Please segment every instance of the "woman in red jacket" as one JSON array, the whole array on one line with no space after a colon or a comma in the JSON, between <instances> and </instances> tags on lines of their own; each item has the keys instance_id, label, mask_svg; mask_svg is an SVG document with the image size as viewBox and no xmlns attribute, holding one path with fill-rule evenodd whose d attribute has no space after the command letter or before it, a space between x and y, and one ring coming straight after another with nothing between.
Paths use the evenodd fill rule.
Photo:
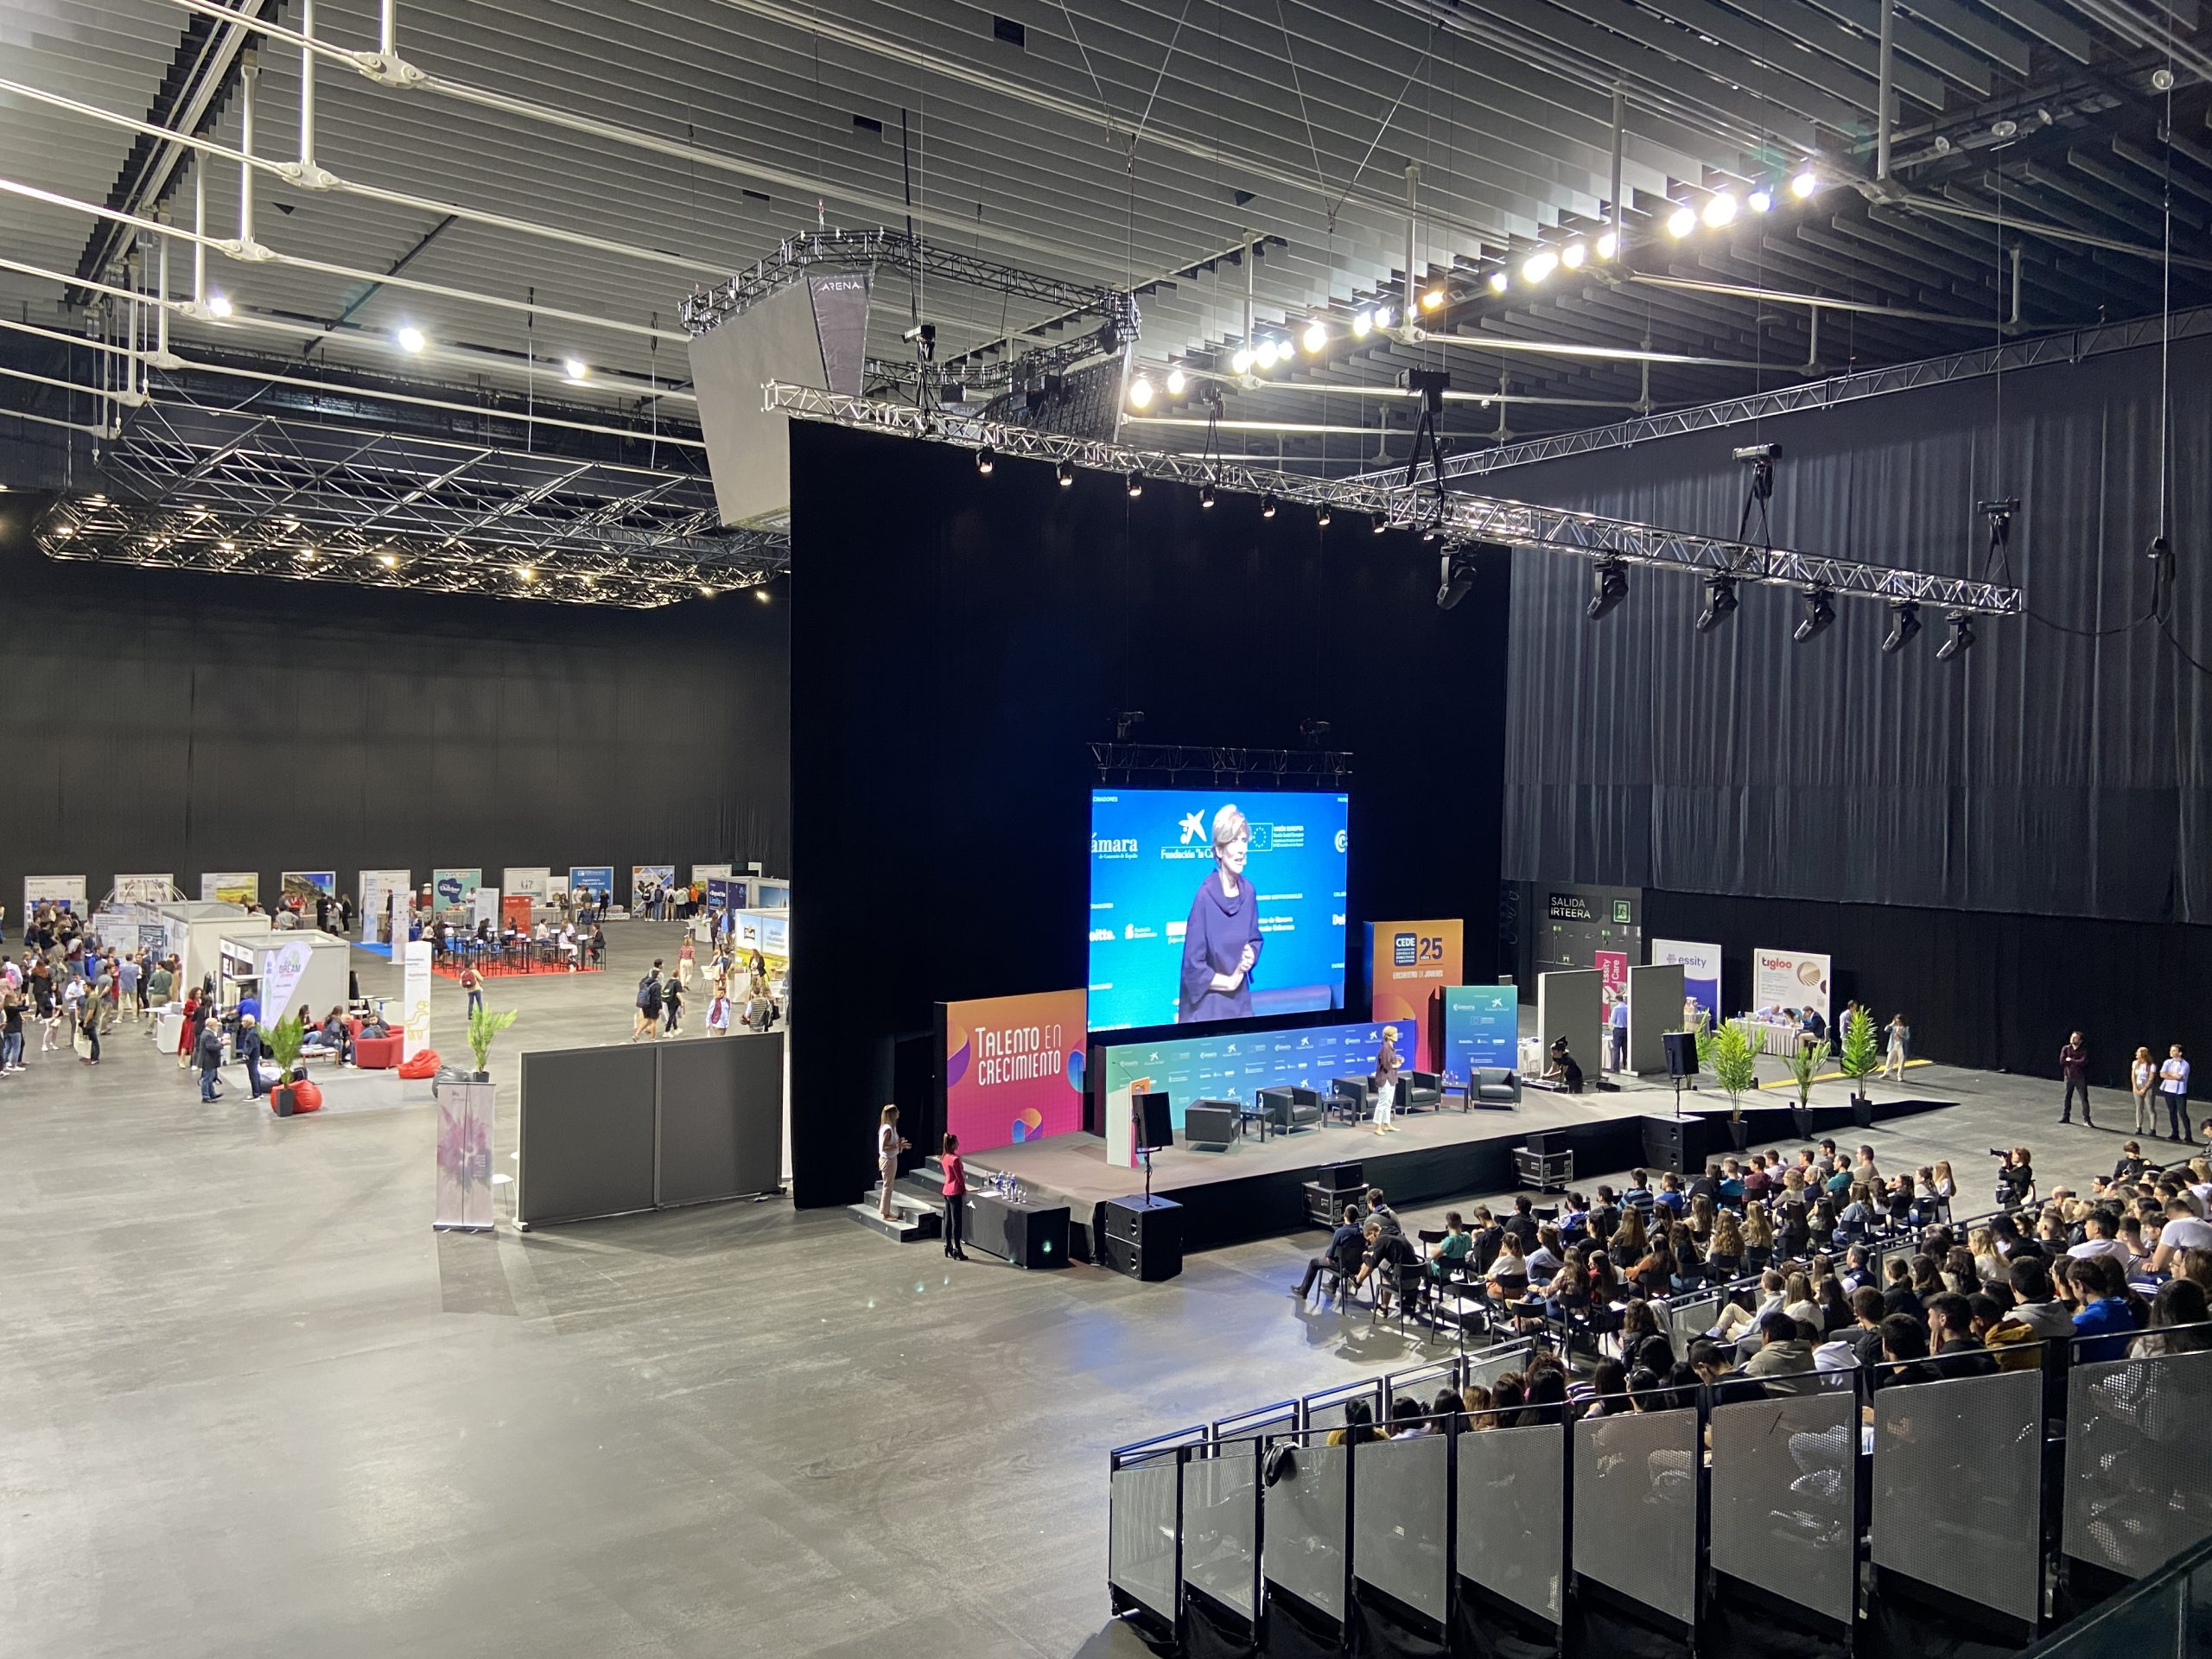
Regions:
<instances>
[{"instance_id":1,"label":"woman in red jacket","mask_svg":"<svg viewBox=\"0 0 2212 1659\"><path fill-rule=\"evenodd\" d=\"M945 1253L950 1259L963 1262L967 1259L962 1248L964 1216L963 1201L967 1192L963 1164L958 1154L958 1135L947 1133L942 1140L940 1161L944 1174L941 1193L945 1199L944 1231Z\"/></svg>"}]
</instances>

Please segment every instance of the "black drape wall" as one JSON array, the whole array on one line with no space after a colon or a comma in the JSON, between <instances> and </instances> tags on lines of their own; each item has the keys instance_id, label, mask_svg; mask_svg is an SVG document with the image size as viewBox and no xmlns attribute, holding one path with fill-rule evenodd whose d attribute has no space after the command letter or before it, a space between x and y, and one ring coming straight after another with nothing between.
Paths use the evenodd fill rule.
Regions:
<instances>
[{"instance_id":1,"label":"black drape wall","mask_svg":"<svg viewBox=\"0 0 2212 1659\"><path fill-rule=\"evenodd\" d=\"M1515 470L1485 481L1493 493L1580 506L1705 533L1733 534L1747 478L1729 449L1756 441L1783 444L1772 511L1775 541L1800 549L1967 575L1984 569L1983 499L2018 496L2011 569L2043 618L2109 634L2082 639L2027 618L1985 622L1964 660L1936 663L1942 616L1903 653L1883 656L1883 607L1847 601L1829 632L1802 646L1790 640L1797 602L1788 590L1745 588L1738 616L1707 636L1691 626L1703 594L1694 579L1637 571L1630 601L1599 625L1585 620L1588 565L1527 550L1516 554L1511 702L1503 835L1507 875L1645 887L1647 933L1721 942L1737 973L1757 944L1832 951L1840 993L1909 1012L1926 1052L1973 1065L2050 1073L2066 1030L2084 1027L2109 1081L2135 1045L2212 1039L2199 1005L2212 923L2212 754L2207 683L2152 626L2126 629L2152 592L2145 548L2158 526L2160 357L2154 348L1890 396L1854 404ZM2171 519L2179 568L2171 626L2197 658L2212 662L2204 456L2212 443L2212 342L2188 341L2172 351Z\"/></svg>"},{"instance_id":2,"label":"black drape wall","mask_svg":"<svg viewBox=\"0 0 2212 1659\"><path fill-rule=\"evenodd\" d=\"M494 884L503 866L616 862L624 885L629 863L757 859L779 874L789 859L786 605L730 596L646 612L387 592L337 584L205 576L48 561L23 543L20 512L0 539L0 631L9 762L0 799L0 899L16 918L25 874L86 874L95 902L118 871L170 871L194 898L202 870L258 868L269 899L281 869L335 869L348 891L363 868L410 868L419 885L435 866L482 866Z\"/></svg>"},{"instance_id":3,"label":"black drape wall","mask_svg":"<svg viewBox=\"0 0 2212 1659\"><path fill-rule=\"evenodd\" d=\"M1003 461L984 479L965 452L798 423L793 424L792 775L794 913L793 1146L798 1202L816 1205L854 1199L870 1181L874 1122L891 1090L894 1039L929 1031L935 1001L1073 988L1085 982L1090 741L1110 736L1114 710L1145 710L1140 740L1296 748L1303 718L1331 721L1329 746L1353 752L1350 919L1466 917L1470 978L1493 974L1508 562L1497 559L1457 610L1436 610L1437 560L1413 538L1339 520L1324 537L1303 508L1262 521L1256 502L1230 498L1202 512L1193 493L1154 483L1133 503L1118 479L1087 474L1062 491L1046 466ZM1347 988L1357 1001L1363 972L1355 960Z\"/></svg>"}]
</instances>

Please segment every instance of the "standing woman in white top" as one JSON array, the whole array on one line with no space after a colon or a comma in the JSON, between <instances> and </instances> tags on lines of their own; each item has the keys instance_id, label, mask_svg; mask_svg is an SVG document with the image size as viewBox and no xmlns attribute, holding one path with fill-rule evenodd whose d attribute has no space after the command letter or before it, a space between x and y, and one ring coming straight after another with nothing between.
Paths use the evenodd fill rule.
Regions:
<instances>
[{"instance_id":1,"label":"standing woman in white top","mask_svg":"<svg viewBox=\"0 0 2212 1659\"><path fill-rule=\"evenodd\" d=\"M879 1131L877 1153L881 1180L880 1217L886 1221L895 1220L893 1199L899 1154L909 1148L910 1143L899 1135L897 1126L899 1112L896 1104L887 1104L882 1109Z\"/></svg>"},{"instance_id":2,"label":"standing woman in white top","mask_svg":"<svg viewBox=\"0 0 2212 1659\"><path fill-rule=\"evenodd\" d=\"M1885 1080L1893 1074L1897 1080L1902 1081L1907 1055L1906 1049L1910 1032L1900 1012L1894 1014L1887 1028L1888 1042L1883 1071Z\"/></svg>"},{"instance_id":3,"label":"standing woman in white top","mask_svg":"<svg viewBox=\"0 0 2212 1659\"><path fill-rule=\"evenodd\" d=\"M2135 1134L2148 1134L2155 1137L2158 1132L2153 1092L2158 1071L2147 1046L2139 1046L2131 1065L2131 1085L2135 1107Z\"/></svg>"},{"instance_id":4,"label":"standing woman in white top","mask_svg":"<svg viewBox=\"0 0 2212 1659\"><path fill-rule=\"evenodd\" d=\"M1373 1081L1376 1095L1373 1119L1374 1132L1378 1135L1390 1132L1392 1116L1402 1064L1395 1046L1400 1033L1395 1026L1386 1026L1382 1031Z\"/></svg>"}]
</instances>

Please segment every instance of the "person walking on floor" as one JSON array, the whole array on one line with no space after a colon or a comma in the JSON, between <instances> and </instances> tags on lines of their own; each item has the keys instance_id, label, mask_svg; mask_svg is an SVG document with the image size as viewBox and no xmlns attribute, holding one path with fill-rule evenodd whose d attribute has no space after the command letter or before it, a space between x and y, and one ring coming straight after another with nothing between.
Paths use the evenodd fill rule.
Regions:
<instances>
[{"instance_id":1,"label":"person walking on floor","mask_svg":"<svg viewBox=\"0 0 2212 1659\"><path fill-rule=\"evenodd\" d=\"M67 978L56 1003L54 1014L48 1020L42 1035L41 1052L56 1046L54 1040L57 1027L66 1021L71 1033L70 1046L73 1051L76 1033L80 1027L82 1005L86 999L87 988L83 977L73 974Z\"/></svg>"},{"instance_id":2,"label":"person walking on floor","mask_svg":"<svg viewBox=\"0 0 2212 1659\"><path fill-rule=\"evenodd\" d=\"M877 1158L880 1179L879 1217L887 1223L896 1219L893 1198L899 1154L910 1148L910 1143L899 1135L897 1125L900 1110L895 1104L886 1104L881 1111L877 1145Z\"/></svg>"},{"instance_id":3,"label":"person walking on floor","mask_svg":"<svg viewBox=\"0 0 2212 1659\"><path fill-rule=\"evenodd\" d=\"M717 1037L728 1035L730 1014L727 975L717 975L710 982L709 1006L707 1019L709 1031Z\"/></svg>"},{"instance_id":4,"label":"person walking on floor","mask_svg":"<svg viewBox=\"0 0 2212 1659\"><path fill-rule=\"evenodd\" d=\"M195 1052L200 1079L200 1090L203 1102L213 1102L223 1097L219 1084L219 1069L222 1063L224 1045L220 1026L212 1019L201 1023L198 1030Z\"/></svg>"},{"instance_id":5,"label":"person walking on floor","mask_svg":"<svg viewBox=\"0 0 2212 1659\"><path fill-rule=\"evenodd\" d=\"M2190 1142L2188 1103L2190 1064L2183 1056L2181 1045L2170 1046L2169 1058L2161 1065L2159 1090L2168 1110L2174 1141L2182 1143Z\"/></svg>"},{"instance_id":6,"label":"person walking on floor","mask_svg":"<svg viewBox=\"0 0 2212 1659\"><path fill-rule=\"evenodd\" d=\"M0 1073L21 1072L22 1069L24 995L11 983L0 996Z\"/></svg>"},{"instance_id":7,"label":"person walking on floor","mask_svg":"<svg viewBox=\"0 0 2212 1659\"><path fill-rule=\"evenodd\" d=\"M2075 1094L2079 1093L2086 1126L2094 1127L2086 1075L2088 1055L2083 1033L2078 1031L2070 1034L2059 1056L2064 1084L2062 1123L2069 1123Z\"/></svg>"},{"instance_id":8,"label":"person walking on floor","mask_svg":"<svg viewBox=\"0 0 2212 1659\"><path fill-rule=\"evenodd\" d=\"M648 973L639 982L636 1001L636 1018L631 1039L633 1044L641 1035L650 1040L656 1040L663 999L660 959L655 959Z\"/></svg>"},{"instance_id":9,"label":"person walking on floor","mask_svg":"<svg viewBox=\"0 0 2212 1659\"><path fill-rule=\"evenodd\" d=\"M692 935L687 931L680 942L678 949L678 982L683 989L688 990L690 978L696 958L696 950Z\"/></svg>"},{"instance_id":10,"label":"person walking on floor","mask_svg":"<svg viewBox=\"0 0 2212 1659\"><path fill-rule=\"evenodd\" d=\"M663 1003L665 1014L665 1034L672 1037L679 1034L683 998L684 988L680 977L670 977L663 982Z\"/></svg>"},{"instance_id":11,"label":"person walking on floor","mask_svg":"<svg viewBox=\"0 0 2212 1659\"><path fill-rule=\"evenodd\" d=\"M236 1046L238 1058L245 1066L251 1096L257 1100L264 1091L264 1085L260 1075L259 1062L264 1052L263 1041L257 1021L252 1014L240 1015Z\"/></svg>"},{"instance_id":12,"label":"person walking on floor","mask_svg":"<svg viewBox=\"0 0 2212 1659\"><path fill-rule=\"evenodd\" d=\"M1907 1055L1907 1047L1910 1039L1910 1029L1905 1024L1902 1012L1897 1012L1887 1027L1888 1043L1882 1073L1885 1079L1893 1077L1902 1083Z\"/></svg>"},{"instance_id":13,"label":"person walking on floor","mask_svg":"<svg viewBox=\"0 0 2212 1659\"><path fill-rule=\"evenodd\" d=\"M466 1015L472 1016L483 1007L482 976L474 963L464 967L458 982L467 995Z\"/></svg>"},{"instance_id":14,"label":"person walking on floor","mask_svg":"<svg viewBox=\"0 0 2212 1659\"><path fill-rule=\"evenodd\" d=\"M941 1142L940 1165L944 1173L941 1193L944 1199L944 1251L948 1257L956 1261L966 1262L963 1248L964 1199L967 1191L963 1163L958 1154L958 1135L947 1133Z\"/></svg>"},{"instance_id":15,"label":"person walking on floor","mask_svg":"<svg viewBox=\"0 0 2212 1659\"><path fill-rule=\"evenodd\" d=\"M2157 1135L2157 1118L2154 1095L2158 1071L2147 1046L2139 1046L2131 1065L2130 1079L2135 1112L2134 1133Z\"/></svg>"},{"instance_id":16,"label":"person walking on floor","mask_svg":"<svg viewBox=\"0 0 2212 1659\"><path fill-rule=\"evenodd\" d=\"M100 1064L100 1039L102 1028L113 1019L111 1001L104 990L96 989L94 993L85 997L79 1005L79 1032L86 1039L88 1053L79 1057L82 1063L95 1065ZM111 983L111 976L104 971L99 984L104 987Z\"/></svg>"}]
</instances>

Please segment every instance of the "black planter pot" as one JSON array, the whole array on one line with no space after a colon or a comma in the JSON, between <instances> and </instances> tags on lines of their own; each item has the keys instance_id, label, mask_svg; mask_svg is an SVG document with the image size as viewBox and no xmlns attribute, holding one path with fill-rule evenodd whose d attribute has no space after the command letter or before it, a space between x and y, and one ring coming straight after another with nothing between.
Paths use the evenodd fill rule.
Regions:
<instances>
[{"instance_id":1,"label":"black planter pot","mask_svg":"<svg viewBox=\"0 0 2212 1659\"><path fill-rule=\"evenodd\" d=\"M1808 1140L1813 1138L1810 1110L1807 1106L1793 1102L1789 1108L1795 1136L1801 1140Z\"/></svg>"},{"instance_id":2,"label":"black planter pot","mask_svg":"<svg viewBox=\"0 0 2212 1659\"><path fill-rule=\"evenodd\" d=\"M486 1084L492 1082L492 1074L487 1071L479 1071L469 1073L467 1079L474 1083Z\"/></svg>"},{"instance_id":3,"label":"black planter pot","mask_svg":"<svg viewBox=\"0 0 2212 1659\"><path fill-rule=\"evenodd\" d=\"M1853 1120L1855 1126L1861 1128L1870 1128L1873 1123L1873 1104L1870 1096L1855 1091L1852 1096Z\"/></svg>"},{"instance_id":4,"label":"black planter pot","mask_svg":"<svg viewBox=\"0 0 2212 1659\"><path fill-rule=\"evenodd\" d=\"M293 1090L289 1082L273 1086L270 1091L271 1109L279 1117L289 1117L295 1115Z\"/></svg>"},{"instance_id":5,"label":"black planter pot","mask_svg":"<svg viewBox=\"0 0 2212 1659\"><path fill-rule=\"evenodd\" d=\"M1726 1121L1729 1133L1735 1149L1739 1153L1747 1150L1751 1125L1739 1118L1732 1118Z\"/></svg>"}]
</instances>

